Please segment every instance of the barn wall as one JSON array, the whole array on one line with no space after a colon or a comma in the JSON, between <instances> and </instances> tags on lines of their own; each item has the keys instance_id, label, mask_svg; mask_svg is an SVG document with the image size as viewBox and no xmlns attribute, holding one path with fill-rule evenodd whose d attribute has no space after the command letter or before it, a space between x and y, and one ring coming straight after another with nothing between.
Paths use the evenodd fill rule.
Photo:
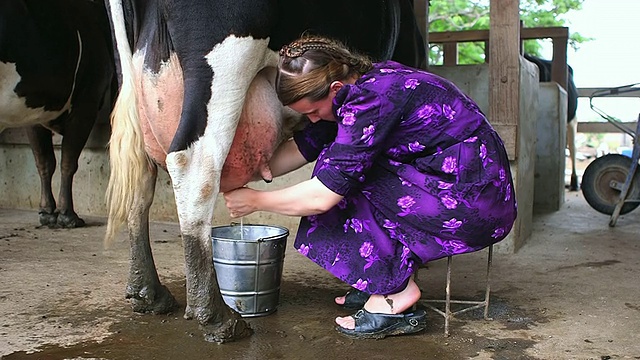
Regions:
<instances>
[{"instance_id":1,"label":"barn wall","mask_svg":"<svg viewBox=\"0 0 640 360\"><path fill-rule=\"evenodd\" d=\"M32 153L23 129L10 129L0 134L0 202L0 208L35 210L39 209L40 189L40 182ZM74 179L74 204L76 211L81 217L89 215L103 217L108 215L104 199L110 171L108 156L106 146L108 139L108 126L97 126L79 160L79 169ZM178 221L170 179L165 171L160 170L156 187L156 193L150 213L152 221L165 221L174 222ZM257 213L243 218L244 223L258 223L284 226L293 231L297 230L298 218L282 216L268 213ZM308 179L313 169L308 165L298 170L275 180L270 185L259 181L250 186L264 189L282 187ZM228 216L227 210L222 200L218 198L214 219L214 225L228 224L232 221ZM59 169L57 169L53 181L54 195L57 196L59 185ZM60 160L60 147L56 146L56 158ZM37 215L34 214L34 225L38 222ZM59 144L60 139L57 135L54 142Z\"/></svg>"},{"instance_id":2,"label":"barn wall","mask_svg":"<svg viewBox=\"0 0 640 360\"><path fill-rule=\"evenodd\" d=\"M518 217L513 229L506 239L501 242L496 246L496 250L503 253L512 253L516 251L524 244L531 234L533 217L534 170L536 131L535 127L538 104L538 93L537 68L530 66L531 64L525 61L521 61L520 114L517 129L517 139L518 155L517 159L511 162L511 167L518 204ZM475 100L485 114L489 112L489 64L480 64L478 65L439 66L431 66L429 70L451 80L466 93Z\"/></svg>"}]
</instances>

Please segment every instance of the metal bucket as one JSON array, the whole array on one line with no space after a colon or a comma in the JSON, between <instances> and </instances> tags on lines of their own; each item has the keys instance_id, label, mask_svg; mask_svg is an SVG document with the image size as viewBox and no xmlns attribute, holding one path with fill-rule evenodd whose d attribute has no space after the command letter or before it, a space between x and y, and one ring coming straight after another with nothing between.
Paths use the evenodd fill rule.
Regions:
<instances>
[{"instance_id":1,"label":"metal bucket","mask_svg":"<svg viewBox=\"0 0 640 360\"><path fill-rule=\"evenodd\" d=\"M221 293L226 304L238 312L242 317L251 317L267 315L275 311L279 302L280 285L287 238L290 232L283 227L248 224L213 227L211 231L213 250L213 261Z\"/></svg>"}]
</instances>

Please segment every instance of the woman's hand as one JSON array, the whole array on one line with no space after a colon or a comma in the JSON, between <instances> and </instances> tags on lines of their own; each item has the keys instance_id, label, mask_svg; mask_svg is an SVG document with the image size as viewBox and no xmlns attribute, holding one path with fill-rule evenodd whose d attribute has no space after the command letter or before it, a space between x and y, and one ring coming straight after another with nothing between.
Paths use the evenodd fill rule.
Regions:
<instances>
[{"instance_id":1,"label":"woman's hand","mask_svg":"<svg viewBox=\"0 0 640 360\"><path fill-rule=\"evenodd\" d=\"M252 213L256 211L267 211L283 215L292 216L306 216L319 214L327 211L338 203L343 197L335 193L321 183L316 177L286 188L270 191L261 191L243 187L224 193L227 208L229 209L231 217L235 218L244 216Z\"/></svg>"},{"instance_id":2,"label":"woman's hand","mask_svg":"<svg viewBox=\"0 0 640 360\"><path fill-rule=\"evenodd\" d=\"M245 187L244 187L229 191L223 194L228 209L231 217L234 218L242 217L250 214L258 210L255 205L255 199L257 195L258 191Z\"/></svg>"}]
</instances>

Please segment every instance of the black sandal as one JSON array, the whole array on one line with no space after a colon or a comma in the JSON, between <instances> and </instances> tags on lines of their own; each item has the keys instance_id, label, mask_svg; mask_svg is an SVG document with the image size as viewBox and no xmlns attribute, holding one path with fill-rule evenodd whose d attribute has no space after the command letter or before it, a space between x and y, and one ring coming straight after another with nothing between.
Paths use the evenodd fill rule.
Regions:
<instances>
[{"instance_id":1,"label":"black sandal","mask_svg":"<svg viewBox=\"0 0 640 360\"><path fill-rule=\"evenodd\" d=\"M356 289L352 289L346 293L345 298L345 302L341 305L346 309L351 310L355 310L362 309L364 305L367 301L371 295L365 292Z\"/></svg>"},{"instance_id":2,"label":"black sandal","mask_svg":"<svg viewBox=\"0 0 640 360\"><path fill-rule=\"evenodd\" d=\"M336 329L343 334L351 338L362 339L381 339L387 336L410 334L418 332L426 329L426 310L420 309L408 313L396 314L391 314L371 313L364 309L361 309L351 316L355 319L355 329L351 330L337 325Z\"/></svg>"}]
</instances>

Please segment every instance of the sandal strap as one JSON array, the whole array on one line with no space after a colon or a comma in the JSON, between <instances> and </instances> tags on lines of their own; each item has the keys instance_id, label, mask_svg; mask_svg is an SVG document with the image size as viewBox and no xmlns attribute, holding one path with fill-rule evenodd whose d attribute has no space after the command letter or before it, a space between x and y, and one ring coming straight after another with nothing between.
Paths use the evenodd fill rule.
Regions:
<instances>
[{"instance_id":1,"label":"sandal strap","mask_svg":"<svg viewBox=\"0 0 640 360\"><path fill-rule=\"evenodd\" d=\"M343 307L351 310L362 309L364 305L367 301L371 295L365 292L355 289L348 291L345 297L345 301Z\"/></svg>"}]
</instances>

